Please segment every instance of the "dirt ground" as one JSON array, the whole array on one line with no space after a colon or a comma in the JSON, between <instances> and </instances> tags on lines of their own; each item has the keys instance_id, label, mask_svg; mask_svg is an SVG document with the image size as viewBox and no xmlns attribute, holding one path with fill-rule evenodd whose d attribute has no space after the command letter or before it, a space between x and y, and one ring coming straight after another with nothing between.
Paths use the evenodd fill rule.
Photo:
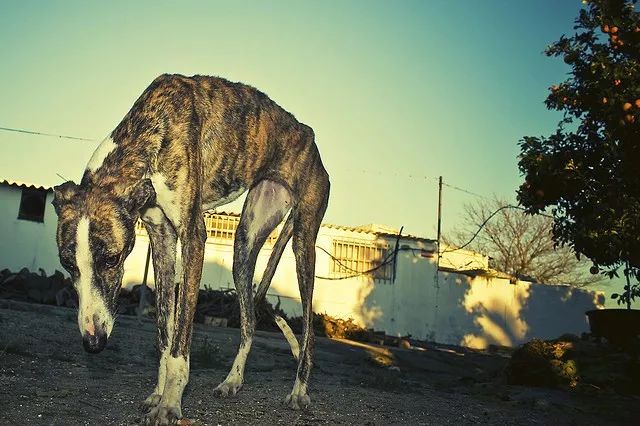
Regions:
<instances>
[{"instance_id":1,"label":"dirt ground","mask_svg":"<svg viewBox=\"0 0 640 426\"><path fill-rule=\"evenodd\" d=\"M293 384L295 364L283 337L276 333L258 332L248 363L245 386L236 397L221 399L214 397L212 390L225 376L237 349L238 330L196 325L193 339L191 379L183 398L183 413L188 418L205 425L250 424L285 424L289 425L342 424L374 425L393 424L630 424L637 423L640 413L640 398L610 394L576 395L567 392L505 385L502 373L509 355L476 352L456 347L434 346L423 350L390 348L317 338L316 361L310 391L313 405L308 411L297 412L286 409L281 403ZM75 310L0 300L0 424L77 425L136 425L141 418L140 404L153 389L156 377L155 326L151 320L138 321L135 317L120 316L107 347L101 354L91 355L84 352L77 326Z\"/></svg>"}]
</instances>

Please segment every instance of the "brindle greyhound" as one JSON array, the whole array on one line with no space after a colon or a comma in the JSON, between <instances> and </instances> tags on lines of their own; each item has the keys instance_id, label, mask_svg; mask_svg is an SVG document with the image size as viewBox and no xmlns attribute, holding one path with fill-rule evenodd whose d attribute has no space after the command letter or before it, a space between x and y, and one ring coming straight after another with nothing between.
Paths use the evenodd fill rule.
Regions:
<instances>
[{"instance_id":1,"label":"brindle greyhound","mask_svg":"<svg viewBox=\"0 0 640 426\"><path fill-rule=\"evenodd\" d=\"M295 336L290 341L298 362L295 384L284 402L293 409L305 408L310 402L307 391L311 367L314 337L311 323L315 260L315 241L328 201L329 179L314 141L314 132L255 88L215 77L199 76L161 75L146 89L111 135L99 145L89 162L79 185L69 181L55 188L54 207L59 217L57 239L61 263L71 274L79 296L78 322L86 351L96 353L103 349L112 330L117 300L122 281L124 261L134 245L136 220L141 217L150 238L155 272L158 340L161 355L157 386L145 402L149 410L145 423L170 424L182 417L181 397L189 375L189 354L193 320L202 271L206 232L202 212L230 202L249 189L234 242L233 275L240 306L241 324L239 349L229 374L213 391L220 396L234 395L242 386L245 365L255 328L254 302L265 296L284 248L292 236L303 311L303 333L299 357ZM262 279L254 298L252 284L257 256L266 239L290 212L277 239ZM176 265L177 253L182 261L182 272ZM287 330L278 317L278 325Z\"/></svg>"}]
</instances>

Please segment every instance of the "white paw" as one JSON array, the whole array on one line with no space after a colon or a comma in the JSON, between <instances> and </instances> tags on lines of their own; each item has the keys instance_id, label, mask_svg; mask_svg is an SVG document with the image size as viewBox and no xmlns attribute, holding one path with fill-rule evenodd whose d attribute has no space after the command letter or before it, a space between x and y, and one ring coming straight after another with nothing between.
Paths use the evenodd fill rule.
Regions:
<instances>
[{"instance_id":1,"label":"white paw","mask_svg":"<svg viewBox=\"0 0 640 426\"><path fill-rule=\"evenodd\" d=\"M305 409L309 407L311 403L310 397L305 393L295 393L293 392L287 396L284 401L288 408L295 410L300 410Z\"/></svg>"},{"instance_id":2,"label":"white paw","mask_svg":"<svg viewBox=\"0 0 640 426\"><path fill-rule=\"evenodd\" d=\"M167 406L160 404L155 407L145 416L144 425L163 426L175 425L178 420L182 418L181 410L180 406L176 407Z\"/></svg>"},{"instance_id":3,"label":"white paw","mask_svg":"<svg viewBox=\"0 0 640 426\"><path fill-rule=\"evenodd\" d=\"M224 397L233 396L241 389L242 385L242 381L239 379L231 379L227 378L227 379L218 385L214 390L214 395L220 397Z\"/></svg>"}]
</instances>

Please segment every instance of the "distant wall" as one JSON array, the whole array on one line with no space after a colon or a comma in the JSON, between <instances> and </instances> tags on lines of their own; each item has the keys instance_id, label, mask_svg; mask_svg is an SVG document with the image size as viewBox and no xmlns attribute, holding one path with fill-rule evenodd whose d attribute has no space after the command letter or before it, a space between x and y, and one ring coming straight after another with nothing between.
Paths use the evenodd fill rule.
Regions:
<instances>
[{"instance_id":1,"label":"distant wall","mask_svg":"<svg viewBox=\"0 0 640 426\"><path fill-rule=\"evenodd\" d=\"M396 282L375 281L369 276L338 280L315 279L314 310L345 319L352 318L361 325L401 336L409 334L416 338L475 347L485 347L490 344L514 346L536 337L553 338L568 332L578 334L588 329L584 311L600 306L604 302L601 294L562 286L550 286L519 281L512 285L507 279L479 277L472 278L463 274L440 272L436 281L435 258L423 257L423 253L433 251L428 242L403 238L400 245L417 249L398 253ZM44 223L31 222L17 219L21 193L21 188L0 186L0 269L7 268L16 271L24 267L36 271L40 267L50 274L62 268L59 264L55 239L57 218L51 205L52 193L47 194ZM293 253L289 244L277 269L268 297L272 303L280 303L281 308L290 316L302 315ZM233 252L232 246L208 241L205 248L205 260L201 285L217 289L234 287L231 271ZM139 232L133 251L125 263L124 286L142 283L148 243L146 233ZM316 243L330 252L334 238L345 238L373 241L380 240L377 234L322 227ZM316 275L330 277L330 257L321 250L316 250ZM268 246L260 252L254 282L258 282L272 250ZM452 263L466 264L465 259L449 257ZM153 268L150 264L148 283L153 286ZM389 237L389 246L395 245L395 240Z\"/></svg>"},{"instance_id":2,"label":"distant wall","mask_svg":"<svg viewBox=\"0 0 640 426\"><path fill-rule=\"evenodd\" d=\"M56 243L55 239L57 223L57 216L51 203L53 196L51 191L47 193L43 223L18 219L22 189L20 187L1 185L0 190L0 269L8 268L14 272L26 267L35 272L40 268L44 269L48 274L52 274L56 269L61 270L63 269L59 263Z\"/></svg>"}]
</instances>

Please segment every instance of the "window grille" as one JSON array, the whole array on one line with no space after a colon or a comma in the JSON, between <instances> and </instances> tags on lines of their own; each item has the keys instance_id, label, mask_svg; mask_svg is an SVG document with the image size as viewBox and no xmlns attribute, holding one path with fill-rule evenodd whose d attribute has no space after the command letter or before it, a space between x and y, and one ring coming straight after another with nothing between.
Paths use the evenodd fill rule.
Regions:
<instances>
[{"instance_id":1,"label":"window grille","mask_svg":"<svg viewBox=\"0 0 640 426\"><path fill-rule=\"evenodd\" d=\"M235 216L222 214L206 213L204 217L206 231L207 233L207 242L214 242L216 243L232 245L235 237L236 231L240 221L240 216ZM279 230L275 229L267 239L265 245L273 245L275 242L279 234ZM139 220L136 226L136 231L140 232L145 230L143 223Z\"/></svg>"},{"instance_id":2,"label":"window grille","mask_svg":"<svg viewBox=\"0 0 640 426\"><path fill-rule=\"evenodd\" d=\"M211 239L215 242L219 242L226 243L233 242L238 224L239 224L240 218L236 216L232 216L215 214L207 214L205 217L205 225L208 239Z\"/></svg>"},{"instance_id":3,"label":"window grille","mask_svg":"<svg viewBox=\"0 0 640 426\"><path fill-rule=\"evenodd\" d=\"M333 258L330 259L330 272L336 277L360 274L371 277L377 280L390 281L393 275L393 263L389 257L389 245L384 243L374 243L337 240L333 240ZM381 265L387 259L386 264L371 272L365 273Z\"/></svg>"}]
</instances>

